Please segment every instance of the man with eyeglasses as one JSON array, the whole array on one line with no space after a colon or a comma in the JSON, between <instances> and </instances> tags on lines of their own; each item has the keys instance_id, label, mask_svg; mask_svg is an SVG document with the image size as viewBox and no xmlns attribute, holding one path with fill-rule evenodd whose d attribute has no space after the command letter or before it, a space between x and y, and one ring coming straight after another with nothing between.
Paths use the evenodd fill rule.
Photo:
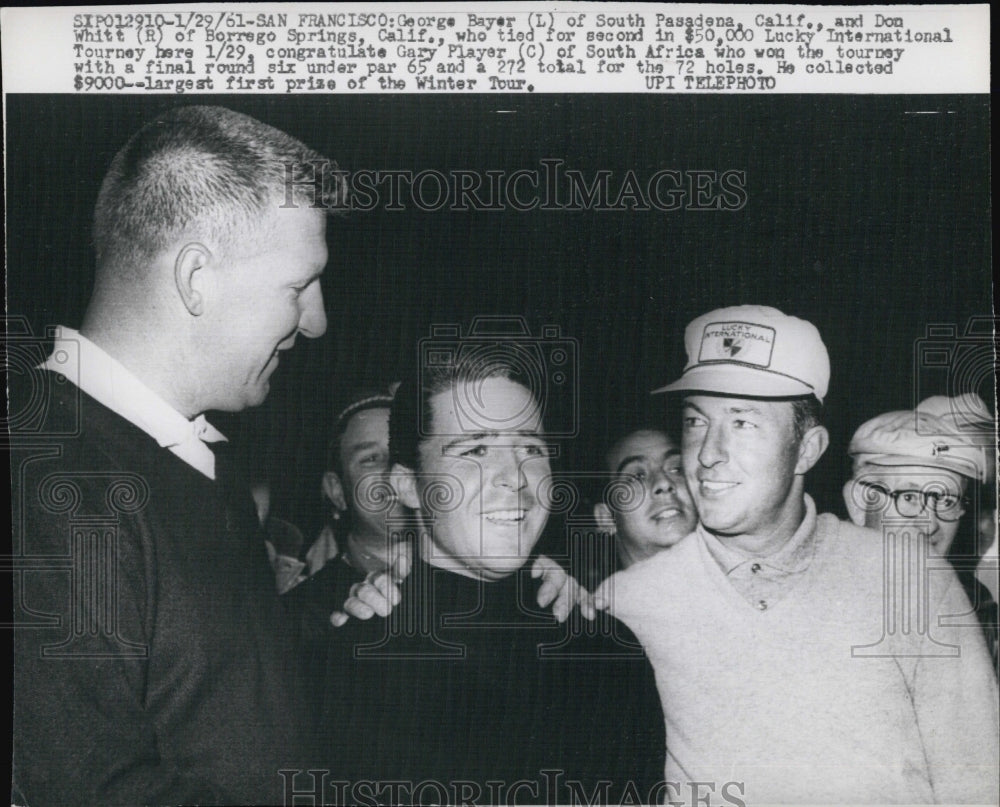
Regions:
<instances>
[{"instance_id":1,"label":"man with eyeglasses","mask_svg":"<svg viewBox=\"0 0 1000 807\"><path fill-rule=\"evenodd\" d=\"M962 521L976 486L992 481L995 469L986 449L994 443L994 424L985 405L977 395L968 394L952 398L937 395L920 403L916 409L884 413L859 426L847 450L853 461L853 474L842 489L847 509L853 523L883 532L899 526L916 527L926 538L930 548L953 564L983 627L995 666L998 643L997 606L988 589L974 577L974 567L979 558L976 530Z\"/></svg>"}]
</instances>

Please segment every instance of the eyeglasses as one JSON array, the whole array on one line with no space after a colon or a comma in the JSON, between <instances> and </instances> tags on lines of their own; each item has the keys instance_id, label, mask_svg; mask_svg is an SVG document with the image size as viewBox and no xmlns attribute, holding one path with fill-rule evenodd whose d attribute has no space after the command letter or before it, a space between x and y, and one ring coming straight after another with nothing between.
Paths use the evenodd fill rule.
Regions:
<instances>
[{"instance_id":1,"label":"eyeglasses","mask_svg":"<svg viewBox=\"0 0 1000 807\"><path fill-rule=\"evenodd\" d=\"M937 490L890 490L880 484L858 480L858 484L866 489L865 502L869 509L885 508L888 504L888 500L892 499L897 513L901 516L910 518L915 517L927 511L931 511L944 520L955 520L961 517L969 503L969 498Z\"/></svg>"}]
</instances>

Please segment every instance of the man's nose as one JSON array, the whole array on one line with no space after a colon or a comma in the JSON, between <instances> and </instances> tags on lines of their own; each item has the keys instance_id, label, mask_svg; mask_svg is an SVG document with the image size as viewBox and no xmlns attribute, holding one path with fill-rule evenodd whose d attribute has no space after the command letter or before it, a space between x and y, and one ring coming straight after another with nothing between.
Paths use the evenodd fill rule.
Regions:
<instances>
[{"instance_id":1,"label":"man's nose","mask_svg":"<svg viewBox=\"0 0 1000 807\"><path fill-rule=\"evenodd\" d=\"M318 338L325 333L327 326L327 319L321 289L318 282L306 290L301 300L302 309L299 320L298 329L306 338Z\"/></svg>"},{"instance_id":2,"label":"man's nose","mask_svg":"<svg viewBox=\"0 0 1000 807\"><path fill-rule=\"evenodd\" d=\"M705 437L698 454L698 459L700 464L705 467L711 467L725 461L727 458L725 447L725 438L721 427L709 426L706 431Z\"/></svg>"},{"instance_id":3,"label":"man's nose","mask_svg":"<svg viewBox=\"0 0 1000 807\"><path fill-rule=\"evenodd\" d=\"M667 493L671 493L675 491L677 485L676 480L672 478L671 471L667 469L659 469L653 479L653 491L654 495L659 495Z\"/></svg>"},{"instance_id":4,"label":"man's nose","mask_svg":"<svg viewBox=\"0 0 1000 807\"><path fill-rule=\"evenodd\" d=\"M514 450L501 450L497 458L493 474L493 485L507 487L516 491L525 487L527 482L520 459Z\"/></svg>"}]
</instances>

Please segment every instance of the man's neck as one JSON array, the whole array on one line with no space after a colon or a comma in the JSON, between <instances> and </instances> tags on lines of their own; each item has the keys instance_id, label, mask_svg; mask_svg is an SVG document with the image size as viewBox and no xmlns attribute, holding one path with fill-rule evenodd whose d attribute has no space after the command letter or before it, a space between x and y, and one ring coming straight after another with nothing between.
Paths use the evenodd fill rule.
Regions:
<instances>
[{"instance_id":1,"label":"man's neck","mask_svg":"<svg viewBox=\"0 0 1000 807\"><path fill-rule=\"evenodd\" d=\"M802 492L798 491L782 509L777 520L773 521L768 528L752 533L734 534L720 533L702 525L706 530L714 535L726 546L749 557L763 558L777 553L790 542L805 519L806 507Z\"/></svg>"},{"instance_id":2,"label":"man's neck","mask_svg":"<svg viewBox=\"0 0 1000 807\"><path fill-rule=\"evenodd\" d=\"M159 397L186 418L192 419L203 413L204 408L198 406L178 388L178 383L182 378L165 354L157 341L129 336L126 329L119 330L104 327L88 318L79 329L80 333L124 367Z\"/></svg>"},{"instance_id":3,"label":"man's neck","mask_svg":"<svg viewBox=\"0 0 1000 807\"><path fill-rule=\"evenodd\" d=\"M461 560L450 555L443 553L434 546L429 532L421 527L420 542L420 556L422 560L431 566L445 570L461 576L482 581L488 583L497 582L499 578L487 577L480 571L471 568Z\"/></svg>"}]
</instances>

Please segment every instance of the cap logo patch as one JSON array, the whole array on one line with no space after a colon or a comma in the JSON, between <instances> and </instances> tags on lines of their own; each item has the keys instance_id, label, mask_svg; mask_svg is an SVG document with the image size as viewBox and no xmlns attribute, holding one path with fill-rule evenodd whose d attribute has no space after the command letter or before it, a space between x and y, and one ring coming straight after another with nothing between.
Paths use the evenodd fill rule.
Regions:
<instances>
[{"instance_id":1,"label":"cap logo patch","mask_svg":"<svg viewBox=\"0 0 1000 807\"><path fill-rule=\"evenodd\" d=\"M775 332L773 328L745 322L716 322L705 325L698 359L698 363L737 361L743 364L750 364L765 368L770 366L774 344Z\"/></svg>"},{"instance_id":2,"label":"cap logo patch","mask_svg":"<svg viewBox=\"0 0 1000 807\"><path fill-rule=\"evenodd\" d=\"M731 338L727 337L723 339L722 352L724 356L728 355L730 357L734 356L743 348L743 341L738 338Z\"/></svg>"}]
</instances>

